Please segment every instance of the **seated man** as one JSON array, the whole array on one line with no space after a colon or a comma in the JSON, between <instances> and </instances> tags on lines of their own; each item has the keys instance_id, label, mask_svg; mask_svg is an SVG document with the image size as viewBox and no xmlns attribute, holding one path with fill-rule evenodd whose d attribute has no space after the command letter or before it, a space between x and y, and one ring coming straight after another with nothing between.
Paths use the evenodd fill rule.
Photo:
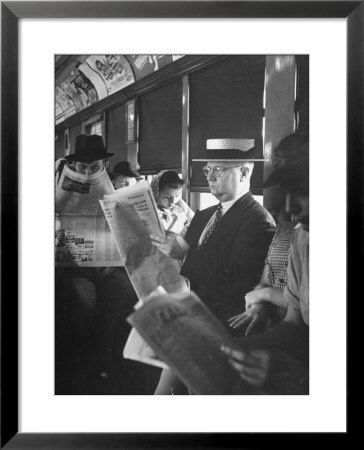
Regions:
<instances>
[{"instance_id":1,"label":"seated man","mask_svg":"<svg viewBox=\"0 0 364 450\"><path fill-rule=\"evenodd\" d=\"M230 332L234 332L227 322L229 318L246 310L240 299L258 283L268 248L274 234L275 224L269 212L255 200L250 191L250 181L255 161L260 162L265 160L256 158L253 139L207 139L207 150L206 165L203 170L208 182L211 193L219 200L220 204L197 212L192 220L185 237L168 235L166 239L152 235L152 243L164 253L177 259L185 258L180 274L189 279L191 288ZM169 394L174 388L173 381L167 371L163 371L161 382L155 394Z\"/></svg>"},{"instance_id":2,"label":"seated man","mask_svg":"<svg viewBox=\"0 0 364 450\"><path fill-rule=\"evenodd\" d=\"M240 297L251 290L259 280L268 248L274 234L275 224L270 214L255 200L250 192L250 179L255 161L264 161L255 157L254 140L248 139L208 139L207 144L207 164L203 169L212 194L221 202L217 205L197 212L191 222L184 239L180 236L168 236L166 240L158 236L152 236L152 242L164 253L177 259L185 258L180 273L190 280L191 288L231 332L227 320L232 316L245 310Z\"/></svg>"},{"instance_id":3,"label":"seated man","mask_svg":"<svg viewBox=\"0 0 364 450\"><path fill-rule=\"evenodd\" d=\"M68 362L72 356L70 364L76 364L73 379L70 372L71 383L77 378L82 378L81 373L91 368L95 372L95 376L108 377L113 353L117 352L121 355L122 347L131 328L125 322L126 317L133 311L133 306L138 300L132 285L124 267L119 266L105 267L76 267L56 267L56 277L57 281L56 290L57 318L56 338L59 343L57 355L60 362L65 357ZM107 168L112 153L107 153L101 136L95 135L80 135L76 137L75 152L67 156L57 165L56 178L56 187L61 179L61 172L66 165L73 171L84 176L85 181L89 177L93 177ZM86 384L84 379L79 388L84 389ZM67 316L67 320L61 321L64 312ZM71 371L69 366L66 370Z\"/></svg>"}]
</instances>

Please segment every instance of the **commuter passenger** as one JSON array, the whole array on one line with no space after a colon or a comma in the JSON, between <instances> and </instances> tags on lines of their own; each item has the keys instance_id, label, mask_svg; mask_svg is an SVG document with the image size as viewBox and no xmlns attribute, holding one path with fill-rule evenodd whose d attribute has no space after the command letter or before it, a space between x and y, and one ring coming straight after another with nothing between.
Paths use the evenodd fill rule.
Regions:
<instances>
[{"instance_id":1,"label":"commuter passenger","mask_svg":"<svg viewBox=\"0 0 364 450\"><path fill-rule=\"evenodd\" d=\"M248 348L277 350L286 355L281 360L289 367L292 358L308 368L308 355L309 347L308 337L309 315L309 148L308 137L298 132L285 138L279 145L275 153L280 154L281 149L288 145L291 149L290 153L281 158L281 162L264 183L265 188L279 183L286 191L287 209L299 223L300 227L296 230L289 256L289 260L287 272L287 285L284 291L284 295L287 306L287 312L284 320L264 332L239 339L244 350L240 353L227 349L223 349L230 357L231 364L237 368L244 358ZM281 384L280 389L285 389Z\"/></svg>"},{"instance_id":2,"label":"commuter passenger","mask_svg":"<svg viewBox=\"0 0 364 450\"><path fill-rule=\"evenodd\" d=\"M229 330L233 331L226 320L245 310L240 298L253 288L259 280L267 250L274 234L275 225L271 216L250 194L250 179L255 161L264 161L255 157L254 140L248 139L208 139L207 144L207 165L202 169L208 181L211 193L220 201L219 205L196 212L184 239L180 236L168 236L165 240L158 236L151 236L155 246L166 254L178 259L185 258L180 273L189 279L191 288ZM172 375L164 369L156 394L170 395L173 386Z\"/></svg>"},{"instance_id":3,"label":"commuter passenger","mask_svg":"<svg viewBox=\"0 0 364 450\"><path fill-rule=\"evenodd\" d=\"M188 227L194 215L192 210L182 198L182 188L185 183L176 172L170 170L166 171L162 171L154 177L150 185L158 208L158 212L165 230L183 236L185 235Z\"/></svg>"},{"instance_id":4,"label":"commuter passenger","mask_svg":"<svg viewBox=\"0 0 364 450\"><path fill-rule=\"evenodd\" d=\"M110 178L112 182L115 189L118 189L136 184L138 175L131 168L129 161L123 161L116 164L114 168L112 173L110 174Z\"/></svg>"},{"instance_id":5,"label":"commuter passenger","mask_svg":"<svg viewBox=\"0 0 364 450\"><path fill-rule=\"evenodd\" d=\"M133 311L133 306L138 300L124 267L114 266L112 267L74 267L58 268L63 270L56 287L56 301L59 308L65 308L69 314L67 323L61 324L67 329L57 328L59 334L64 334L69 341L69 348L65 349L65 354L74 352L72 364L76 364L75 378L83 378L83 382L87 381L85 371L94 370L96 377L109 378L110 360L115 352L121 353L123 344L130 330L124 319ZM106 168L113 153L107 153L101 136L95 135L80 135L76 137L75 152L65 157L65 163L72 170L86 176L92 176ZM57 172L56 183L58 184L61 175ZM65 167L62 162L57 169ZM68 329L71 320L71 329Z\"/></svg>"},{"instance_id":6,"label":"commuter passenger","mask_svg":"<svg viewBox=\"0 0 364 450\"><path fill-rule=\"evenodd\" d=\"M245 310L240 299L255 286L259 280L268 248L274 234L275 224L270 214L255 200L250 192L250 179L255 161L264 161L255 157L254 150L254 139L207 139L207 150L207 164L203 169L212 194L220 201L219 205L210 207L196 213L187 231L185 238L169 236L165 240L158 236L152 236L152 242L163 252L177 259L186 257L180 273L190 280L191 288L204 302L226 327L230 328L227 319Z\"/></svg>"}]
</instances>

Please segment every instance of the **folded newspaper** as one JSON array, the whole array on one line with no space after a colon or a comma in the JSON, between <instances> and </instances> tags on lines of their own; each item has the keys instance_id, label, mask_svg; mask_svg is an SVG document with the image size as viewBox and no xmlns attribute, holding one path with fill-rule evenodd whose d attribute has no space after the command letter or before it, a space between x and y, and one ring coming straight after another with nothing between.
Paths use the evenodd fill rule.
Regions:
<instances>
[{"instance_id":1,"label":"folded newspaper","mask_svg":"<svg viewBox=\"0 0 364 450\"><path fill-rule=\"evenodd\" d=\"M241 349L235 341L215 317L193 292L186 293L168 294L157 295L128 317L129 322L152 348L159 359L163 361L172 369L194 394L208 395L221 394L247 394L251 393L250 389L240 377L237 371L231 367L226 356L221 350L222 345L237 349Z\"/></svg>"}]
</instances>

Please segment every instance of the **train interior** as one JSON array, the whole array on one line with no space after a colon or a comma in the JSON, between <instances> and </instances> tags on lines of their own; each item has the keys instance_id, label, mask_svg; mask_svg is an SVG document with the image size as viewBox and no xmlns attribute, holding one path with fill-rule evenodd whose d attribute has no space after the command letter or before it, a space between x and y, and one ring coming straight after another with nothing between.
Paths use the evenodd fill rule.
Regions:
<instances>
[{"instance_id":1,"label":"train interior","mask_svg":"<svg viewBox=\"0 0 364 450\"><path fill-rule=\"evenodd\" d=\"M263 180L272 172L272 151L283 138L297 130L308 133L309 121L309 55L55 55L55 161L73 153L77 135L101 135L108 152L113 153L109 165L110 172L120 161L128 161L132 170L149 183L162 170L175 170L185 182L182 197L194 212L217 203L201 170L204 163L191 160L205 157L206 139L221 138L254 138L259 157L267 159L266 163L255 166L251 182L251 191L255 199L271 213L277 224L283 219L282 211L283 195L278 187L263 188ZM162 369L122 358L122 347L126 342L117 341L115 345L121 351L105 354L95 361L82 355L82 351L75 356L73 337L69 330L69 314L65 305L61 300L59 279L62 275L60 268L56 267L56 329L55 394L126 395L153 394Z\"/></svg>"}]
</instances>

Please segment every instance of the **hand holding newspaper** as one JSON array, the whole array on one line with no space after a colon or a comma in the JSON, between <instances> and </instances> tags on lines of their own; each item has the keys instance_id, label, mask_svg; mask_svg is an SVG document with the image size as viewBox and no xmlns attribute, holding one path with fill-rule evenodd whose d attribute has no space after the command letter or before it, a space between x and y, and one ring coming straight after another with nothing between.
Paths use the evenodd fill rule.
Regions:
<instances>
[{"instance_id":1,"label":"hand holding newspaper","mask_svg":"<svg viewBox=\"0 0 364 450\"><path fill-rule=\"evenodd\" d=\"M164 231L157 214L156 207L153 196L146 182L142 182L135 185L116 190L100 199L100 203L106 219L112 232L118 249L124 265L137 266L144 259L152 253L152 247L149 235L153 233L164 236Z\"/></svg>"},{"instance_id":2,"label":"hand holding newspaper","mask_svg":"<svg viewBox=\"0 0 364 450\"><path fill-rule=\"evenodd\" d=\"M171 368L189 388L195 394L251 394L250 388L240 377L237 371L231 367L225 355L221 350L222 345L237 349L241 349L215 317L193 292L188 293L168 294L158 295L148 301L128 318L129 322L152 348L157 356Z\"/></svg>"},{"instance_id":3,"label":"hand holding newspaper","mask_svg":"<svg viewBox=\"0 0 364 450\"><path fill-rule=\"evenodd\" d=\"M189 290L186 281L179 273L180 266L178 261L168 257L151 245L150 234L162 236L166 235L157 212L157 207L152 192L146 182L141 182L135 185L117 190L113 193L104 196L100 201L104 214L112 233L123 264L126 268L135 290L140 300L144 301L158 286L162 286L168 292L177 292Z\"/></svg>"},{"instance_id":4,"label":"hand holding newspaper","mask_svg":"<svg viewBox=\"0 0 364 450\"><path fill-rule=\"evenodd\" d=\"M165 292L185 292L189 290L186 280L179 274L180 262L168 257L151 245L150 234L165 236L164 230L159 217L153 194L145 181L135 185L117 190L113 194L104 196L100 202L122 260L139 299L137 307L148 301L152 293L161 289ZM160 367L167 367L164 363L158 360L153 351L142 338L137 331L133 328L124 349L123 357L139 361Z\"/></svg>"}]
</instances>

